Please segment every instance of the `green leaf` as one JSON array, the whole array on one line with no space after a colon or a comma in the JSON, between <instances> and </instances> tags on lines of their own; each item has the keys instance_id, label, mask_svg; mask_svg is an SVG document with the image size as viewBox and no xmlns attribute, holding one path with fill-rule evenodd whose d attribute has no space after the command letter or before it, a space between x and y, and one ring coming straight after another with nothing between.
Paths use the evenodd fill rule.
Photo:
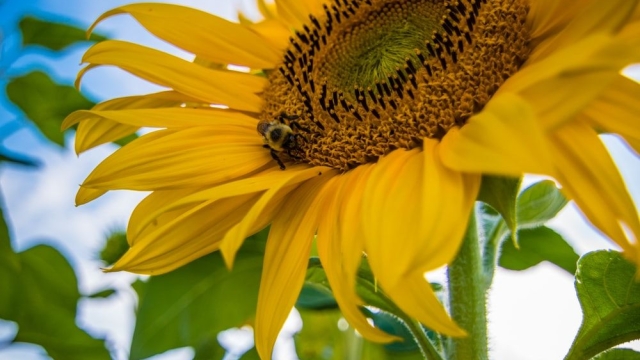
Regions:
<instances>
[{"instance_id":1,"label":"green leaf","mask_svg":"<svg viewBox=\"0 0 640 360\"><path fill-rule=\"evenodd\" d=\"M526 189L518 196L517 207L517 220L519 229L530 228L541 226L556 216L560 210L564 208L568 201L556 186L554 182L550 180L545 180L534 184Z\"/></svg>"},{"instance_id":2,"label":"green leaf","mask_svg":"<svg viewBox=\"0 0 640 360\"><path fill-rule=\"evenodd\" d=\"M255 315L258 291L267 232L264 231L247 239L237 255L233 270L229 273L219 252L201 258L168 274L151 277L144 287L140 301L130 355L130 359L143 359L173 349L188 346L193 347L196 352L196 358L222 358L225 350L217 343L217 336L220 331L250 323Z\"/></svg>"},{"instance_id":3,"label":"green leaf","mask_svg":"<svg viewBox=\"0 0 640 360\"><path fill-rule=\"evenodd\" d=\"M117 293L118 292L114 289L105 289L92 294L87 296L88 298L99 299L104 299L109 297Z\"/></svg>"},{"instance_id":4,"label":"green leaf","mask_svg":"<svg viewBox=\"0 0 640 360\"><path fill-rule=\"evenodd\" d=\"M89 359L110 359L109 353L105 347L103 340L95 339L75 325L77 302L80 296L74 271L61 254L50 246L40 245L18 254L19 262L19 272L12 272L9 268L0 266L0 278L4 277L3 287L9 290L2 295L6 302L0 306L0 318L16 322L19 328L14 341L37 344L43 347L52 358L74 360Z\"/></svg>"},{"instance_id":5,"label":"green leaf","mask_svg":"<svg viewBox=\"0 0 640 360\"><path fill-rule=\"evenodd\" d=\"M22 110L29 119L33 121L40 131L50 140L59 145L64 146L64 136L60 129L61 123L68 114L76 110L91 108L95 104L88 100L73 87L54 83L47 74L37 71L11 80L6 87L8 98Z\"/></svg>"},{"instance_id":6,"label":"green leaf","mask_svg":"<svg viewBox=\"0 0 640 360\"><path fill-rule=\"evenodd\" d=\"M498 257L505 256L499 249L505 249L507 256L513 256L515 252L515 240L511 245L503 244L505 237L512 231L504 220L498 216L493 208L486 205L481 208L481 223L484 236L483 255L483 267L486 281L484 286L488 289L491 285L496 264L511 264L515 262L520 265L505 265L509 268L525 269L538 263L543 260L548 260L568 271L575 274L575 253L564 240L549 240L554 247L562 251L556 256L561 259L556 263L553 256L546 255L541 258L537 250L529 246L516 254L517 260L507 259L503 261ZM554 217L567 204L567 200L556 187L554 182L545 180L534 184L523 190L517 198L516 207L516 222L518 241L522 243L521 234L530 235L530 233L522 232L523 229L531 229L541 226ZM529 253L532 249L535 253ZM544 246L545 242L539 246ZM526 241L530 243L531 239Z\"/></svg>"},{"instance_id":7,"label":"green leaf","mask_svg":"<svg viewBox=\"0 0 640 360\"><path fill-rule=\"evenodd\" d=\"M579 256L569 244L556 232L546 227L541 227L533 229L519 230L519 249L516 249L512 242L506 241L503 244L499 264L501 267L512 270L524 270L538 264L543 261L549 261L573 275L576 271L577 263Z\"/></svg>"},{"instance_id":8,"label":"green leaf","mask_svg":"<svg viewBox=\"0 0 640 360\"><path fill-rule=\"evenodd\" d=\"M640 338L640 284L635 277L637 270L634 265L622 257L620 253L613 251L596 251L584 255L578 263L578 268L575 285L583 313L583 321L576 337L568 354L565 359L569 360L588 359L608 349L623 343Z\"/></svg>"},{"instance_id":9,"label":"green leaf","mask_svg":"<svg viewBox=\"0 0 640 360\"><path fill-rule=\"evenodd\" d=\"M517 223L517 214L516 209L517 201L517 197L522 178L511 178L483 175L480 192L478 196L478 200L487 203L501 215L512 235L514 243L517 243L516 235Z\"/></svg>"},{"instance_id":10,"label":"green leaf","mask_svg":"<svg viewBox=\"0 0 640 360\"><path fill-rule=\"evenodd\" d=\"M43 46L49 49L58 51L77 42L88 41L99 41L106 40L106 37L93 33L87 41L86 30L66 24L49 22L31 17L25 17L20 21L19 26L22 33L23 43L24 46L31 45L38 45Z\"/></svg>"},{"instance_id":11,"label":"green leaf","mask_svg":"<svg viewBox=\"0 0 640 360\"><path fill-rule=\"evenodd\" d=\"M600 354L593 358L593 360L640 360L640 353L634 351L630 349L613 349Z\"/></svg>"}]
</instances>

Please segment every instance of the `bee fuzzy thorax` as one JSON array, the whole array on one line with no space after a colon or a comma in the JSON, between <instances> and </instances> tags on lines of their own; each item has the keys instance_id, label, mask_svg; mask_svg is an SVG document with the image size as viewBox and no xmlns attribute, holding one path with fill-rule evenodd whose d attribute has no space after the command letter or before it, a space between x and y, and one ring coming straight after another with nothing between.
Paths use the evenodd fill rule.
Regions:
<instances>
[{"instance_id":1,"label":"bee fuzzy thorax","mask_svg":"<svg viewBox=\"0 0 640 360\"><path fill-rule=\"evenodd\" d=\"M298 139L305 140L300 134L296 134L292 128L298 123L293 122L299 117L296 115L287 115L283 112L277 120L259 122L257 128L258 132L263 136L264 147L270 149L271 156L278 164L283 171L286 167L277 153L286 152L289 158L298 159L301 158L295 153L300 151ZM303 127L298 126L295 128L309 131ZM289 121L288 125L285 120Z\"/></svg>"}]
</instances>

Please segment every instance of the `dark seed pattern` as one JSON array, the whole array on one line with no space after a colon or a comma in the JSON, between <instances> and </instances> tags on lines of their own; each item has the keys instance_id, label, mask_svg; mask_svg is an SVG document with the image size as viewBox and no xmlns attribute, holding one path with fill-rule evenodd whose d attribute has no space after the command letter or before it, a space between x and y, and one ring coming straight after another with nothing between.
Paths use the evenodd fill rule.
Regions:
<instances>
[{"instance_id":1,"label":"dark seed pattern","mask_svg":"<svg viewBox=\"0 0 640 360\"><path fill-rule=\"evenodd\" d=\"M265 105L259 122L271 121L283 112L300 116L298 123L310 131L301 145L301 161L314 165L324 165L345 171L361 164L371 162L397 148L411 149L420 146L423 138L441 138L450 128L463 126L469 117L481 110L505 80L516 72L529 55L529 36L525 24L528 8L527 0L336 0L323 7L324 13L309 15L309 21L290 38L290 46L284 54L281 66L269 75L269 84L264 92ZM385 28L416 14L424 17L424 27L432 33L404 49L405 55L386 71L370 71L356 74L356 83L345 85L344 80L351 72L344 73L341 64L352 64L373 49L375 54L384 54L384 49L373 48L367 36L374 28L393 33L395 28ZM376 46L389 46L382 37L378 42ZM370 64L372 59L364 58L362 64Z\"/></svg>"}]
</instances>

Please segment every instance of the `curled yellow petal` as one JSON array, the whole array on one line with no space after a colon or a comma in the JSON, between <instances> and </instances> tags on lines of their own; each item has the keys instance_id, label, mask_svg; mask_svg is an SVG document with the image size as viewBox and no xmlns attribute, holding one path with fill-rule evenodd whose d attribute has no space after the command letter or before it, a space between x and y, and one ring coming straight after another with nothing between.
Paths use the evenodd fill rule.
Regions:
<instances>
[{"instance_id":1,"label":"curled yellow petal","mask_svg":"<svg viewBox=\"0 0 640 360\"><path fill-rule=\"evenodd\" d=\"M208 13L191 8L172 4L150 3L139 3L126 5L110 10L99 17L89 29L89 34L97 24L110 16L126 13L131 15L143 26L152 33L162 39L198 56L217 63L241 65L256 69L266 69L273 68L281 59L281 52L260 36L243 25L237 24Z\"/></svg>"},{"instance_id":2,"label":"curled yellow petal","mask_svg":"<svg viewBox=\"0 0 640 360\"><path fill-rule=\"evenodd\" d=\"M233 264L233 260L236 254L246 237L266 226L279 208L280 204L297 185L304 181L316 176L319 173L324 173L324 176L330 176L336 174L335 170L331 170L325 167L314 167L306 170L296 172L290 171L291 176L283 177L281 182L269 188L261 197L247 214L244 219L228 232L223 240L221 249L225 262L230 269Z\"/></svg>"},{"instance_id":3,"label":"curled yellow petal","mask_svg":"<svg viewBox=\"0 0 640 360\"><path fill-rule=\"evenodd\" d=\"M345 271L344 257L356 257L360 259L363 253L361 249L354 254L342 254L341 243L346 242L357 241L357 239L340 237L341 215L338 210L339 204L344 198L339 195L348 195L340 190L348 181L349 175L337 177L335 181L327 185L327 190L329 194L322 205L322 211L323 215L320 220L317 238L317 249L334 296L340 308L343 315L352 326L366 339L378 342L390 342L400 339L372 326L359 308L363 303L355 293L355 271Z\"/></svg>"},{"instance_id":4,"label":"curled yellow petal","mask_svg":"<svg viewBox=\"0 0 640 360\"><path fill-rule=\"evenodd\" d=\"M563 191L568 194L571 199L575 200L581 210L591 222L616 243L626 252L633 254L637 254L640 248L638 241L640 237L640 223L637 210L615 165L608 152L594 130L582 122L576 122L564 126L556 131L550 136L555 164L557 169L557 178L563 186Z\"/></svg>"},{"instance_id":5,"label":"curled yellow petal","mask_svg":"<svg viewBox=\"0 0 640 360\"><path fill-rule=\"evenodd\" d=\"M260 111L263 99L255 94L261 92L268 81L263 77L237 72L217 70L207 68L154 49L123 41L109 40L93 45L84 55L82 61L90 64L79 72L76 82L77 88L84 74L93 67L101 65L114 65L139 77L156 84L172 88L176 91L212 104L224 104L234 109L255 112Z\"/></svg>"},{"instance_id":6,"label":"curled yellow petal","mask_svg":"<svg viewBox=\"0 0 640 360\"><path fill-rule=\"evenodd\" d=\"M552 174L553 170L548 149L544 135L537 122L532 108L525 103L521 98L512 94L502 94L492 99L483 111L469 119L468 123L459 130L453 129L446 134L442 141L440 152L440 157L445 165L449 168L464 172L519 176L523 173Z\"/></svg>"},{"instance_id":7,"label":"curled yellow petal","mask_svg":"<svg viewBox=\"0 0 640 360\"><path fill-rule=\"evenodd\" d=\"M119 189L141 190L145 191L189 187L200 187L231 180L257 170L273 162L268 152L262 148L260 140L252 130L233 126L210 126L179 129L160 130L142 136L116 151L95 168L83 183L84 187L108 190Z\"/></svg>"}]
</instances>

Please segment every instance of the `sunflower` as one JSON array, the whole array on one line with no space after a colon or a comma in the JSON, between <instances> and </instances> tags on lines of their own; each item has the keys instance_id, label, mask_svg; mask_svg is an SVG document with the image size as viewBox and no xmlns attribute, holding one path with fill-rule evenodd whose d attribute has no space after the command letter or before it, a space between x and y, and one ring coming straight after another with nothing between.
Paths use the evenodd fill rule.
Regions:
<instances>
[{"instance_id":1,"label":"sunflower","mask_svg":"<svg viewBox=\"0 0 640 360\"><path fill-rule=\"evenodd\" d=\"M384 343L395 338L370 325L357 307L363 303L355 293L355 275L364 253L381 288L406 313L437 332L452 336L464 336L435 296L423 273L451 263L458 251L484 174L517 177L529 172L555 178L592 224L618 245L631 260L640 260L638 212L599 134L616 133L640 152L640 85L620 74L624 67L640 60L640 13L637 0L575 0L564 2L549 0L279 0L273 5L257 0L264 19L256 24L241 16L237 24L194 9L168 4L132 4L110 10L95 23L117 14L129 14L154 35L196 56L193 63L138 44L113 40L98 43L85 53L78 82L89 68L110 64L169 89L159 93L113 99L68 116L62 127L77 125L77 153L136 132L141 127L159 128L122 147L96 167L81 186L75 202L82 205L114 189L152 191L133 211L127 232L131 248L111 269L144 274L163 274L218 249L230 268L244 239L270 225L255 324L257 350L268 359L276 337L302 287L313 238L317 238L318 252L344 317L366 338Z\"/></svg>"}]
</instances>

